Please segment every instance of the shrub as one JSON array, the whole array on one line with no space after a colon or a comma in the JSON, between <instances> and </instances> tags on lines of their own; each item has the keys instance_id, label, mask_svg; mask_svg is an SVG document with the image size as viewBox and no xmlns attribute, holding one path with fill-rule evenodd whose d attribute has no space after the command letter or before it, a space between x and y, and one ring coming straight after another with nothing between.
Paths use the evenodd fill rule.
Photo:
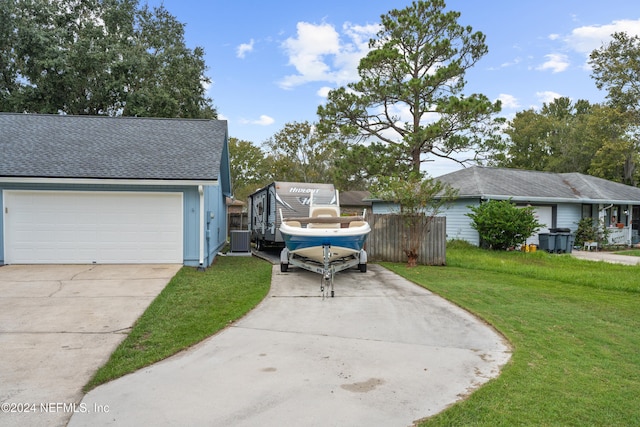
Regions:
<instances>
[{"instance_id":1,"label":"shrub","mask_svg":"<svg viewBox=\"0 0 640 427\"><path fill-rule=\"evenodd\" d=\"M541 228L541 224L536 220L533 207L518 207L509 200L497 201L499 200L492 200L477 206L469 206L472 213L465 214L473 220L472 227L479 232L481 241L483 245L495 250L504 250L522 244L539 229Z\"/></svg>"},{"instance_id":2,"label":"shrub","mask_svg":"<svg viewBox=\"0 0 640 427\"><path fill-rule=\"evenodd\" d=\"M575 240L576 246L582 246L586 242L591 242L595 241L602 245L608 241L609 230L604 226L603 222L596 222L596 220L590 217L584 217L577 224L578 226L576 231Z\"/></svg>"}]
</instances>

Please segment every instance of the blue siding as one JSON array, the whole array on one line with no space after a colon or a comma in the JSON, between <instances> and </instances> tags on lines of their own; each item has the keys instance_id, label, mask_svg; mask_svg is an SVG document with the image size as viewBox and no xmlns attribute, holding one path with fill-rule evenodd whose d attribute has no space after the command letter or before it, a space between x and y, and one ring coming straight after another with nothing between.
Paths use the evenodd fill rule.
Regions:
<instances>
[{"instance_id":1,"label":"blue siding","mask_svg":"<svg viewBox=\"0 0 640 427\"><path fill-rule=\"evenodd\" d=\"M190 187L185 190L184 197L184 264L188 266L199 267L199 222L200 218L199 211L199 194L198 187Z\"/></svg>"},{"instance_id":2,"label":"blue siding","mask_svg":"<svg viewBox=\"0 0 640 427\"><path fill-rule=\"evenodd\" d=\"M479 199L456 199L447 209L443 209L437 216L442 216L446 217L446 236L447 240L456 239L460 239L465 240L474 245L479 245L479 236L476 230L471 227L472 220L464 214L470 212L468 205L476 206L480 203ZM382 202L374 201L372 204L372 210L374 214L396 214L400 211L398 205L390 202Z\"/></svg>"},{"instance_id":3,"label":"blue siding","mask_svg":"<svg viewBox=\"0 0 640 427\"><path fill-rule=\"evenodd\" d=\"M218 252L226 242L227 230L227 220L225 200L225 196L222 186L209 186L204 190L205 204L205 265L210 265Z\"/></svg>"},{"instance_id":4,"label":"blue siding","mask_svg":"<svg viewBox=\"0 0 640 427\"><path fill-rule=\"evenodd\" d=\"M199 266L200 244L200 238L207 236L200 236L199 193L197 186L160 186L126 185L74 184L48 184L0 183L0 191L5 190L84 191L121 191L144 192L183 192L184 221L183 236L184 265L191 266ZM218 185L204 187L205 203L205 212L212 211L214 215L210 245L210 252L205 254L205 266L210 265L217 252L226 239L226 210L223 193ZM4 215L0 215L0 264L4 264ZM207 247L205 243L205 252Z\"/></svg>"},{"instance_id":5,"label":"blue siding","mask_svg":"<svg viewBox=\"0 0 640 427\"><path fill-rule=\"evenodd\" d=\"M458 199L449 206L449 208L442 212L441 215L446 217L446 226L447 240L458 239L465 240L470 243L477 246L480 244L479 236L477 231L471 227L472 219L465 215L470 212L471 212L468 206L478 206L480 201L476 199Z\"/></svg>"},{"instance_id":6,"label":"blue siding","mask_svg":"<svg viewBox=\"0 0 640 427\"><path fill-rule=\"evenodd\" d=\"M399 213L399 206L395 203L390 202L386 202L374 201L372 204L372 214L395 214Z\"/></svg>"}]
</instances>

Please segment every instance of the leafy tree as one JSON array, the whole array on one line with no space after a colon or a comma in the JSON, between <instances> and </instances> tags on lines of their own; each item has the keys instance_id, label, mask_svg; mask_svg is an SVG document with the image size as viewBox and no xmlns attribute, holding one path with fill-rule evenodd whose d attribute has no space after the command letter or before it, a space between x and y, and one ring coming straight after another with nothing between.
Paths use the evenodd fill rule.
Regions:
<instances>
[{"instance_id":1,"label":"leafy tree","mask_svg":"<svg viewBox=\"0 0 640 427\"><path fill-rule=\"evenodd\" d=\"M0 111L14 111L14 104L18 102L17 98L20 86L18 78L19 73L13 50L17 42L17 34L14 17L17 7L14 0L0 0Z\"/></svg>"},{"instance_id":2,"label":"leafy tree","mask_svg":"<svg viewBox=\"0 0 640 427\"><path fill-rule=\"evenodd\" d=\"M360 190L368 188L378 182L380 177L388 176L393 173L403 176L407 176L411 170L410 161L398 146L388 146L384 143L374 142L367 145L335 140L334 145L334 152L332 173L334 185L343 191L352 190Z\"/></svg>"},{"instance_id":3,"label":"leafy tree","mask_svg":"<svg viewBox=\"0 0 640 427\"><path fill-rule=\"evenodd\" d=\"M318 108L322 131L337 132L362 140L382 141L392 147L391 151L401 151L409 159L413 171L418 172L425 155L454 159L454 154L472 149L480 150L485 138L492 138L499 120L492 120L492 116L500 110L500 102L492 103L482 94L464 95L465 72L476 64L488 51L483 34L458 24L459 12L451 11L445 12L445 0L420 0L401 10L395 9L380 17L382 28L375 39L370 40L370 53L360 61L358 71L360 80L329 92L327 104ZM401 115L402 111L408 112L408 119Z\"/></svg>"},{"instance_id":4,"label":"leafy tree","mask_svg":"<svg viewBox=\"0 0 640 427\"><path fill-rule=\"evenodd\" d=\"M210 99L206 97L204 84L210 83L210 79L205 74L204 49L197 46L193 51L187 48L184 42L184 24L179 22L163 6L151 10L146 6L139 11L138 38L136 50L143 53L144 62L138 63L139 73L131 79L129 87L131 93L124 111L125 115L206 118L216 117Z\"/></svg>"},{"instance_id":5,"label":"leafy tree","mask_svg":"<svg viewBox=\"0 0 640 427\"><path fill-rule=\"evenodd\" d=\"M479 234L482 243L488 247L495 250L504 250L525 243L526 240L542 227L535 217L534 212L534 208L530 206L519 208L509 200L491 200L478 206L469 206L471 213L465 214L473 220L471 225Z\"/></svg>"},{"instance_id":6,"label":"leafy tree","mask_svg":"<svg viewBox=\"0 0 640 427\"><path fill-rule=\"evenodd\" d=\"M214 118L216 113L205 93L204 85L210 81L205 75L204 52L200 47L190 51L184 44L184 24L180 23L161 6L151 10L146 6L138 9L138 0L0 0L0 33L3 37L0 46L0 106L4 111L106 115L127 115L169 117Z\"/></svg>"},{"instance_id":7,"label":"leafy tree","mask_svg":"<svg viewBox=\"0 0 640 427\"><path fill-rule=\"evenodd\" d=\"M398 175L380 178L372 192L373 196L383 200L397 204L397 212L405 223L401 240L404 252L407 256L407 267L416 266L420 255L419 249L429 230L432 219L440 214L444 208L450 204L457 196L457 191L448 184L433 178L428 178L422 173L412 173L407 177Z\"/></svg>"},{"instance_id":8,"label":"leafy tree","mask_svg":"<svg viewBox=\"0 0 640 427\"><path fill-rule=\"evenodd\" d=\"M618 146L611 139L607 143L607 154L619 159L624 158L623 173L624 177L623 182L633 185L637 183L636 172L638 161L638 152L640 148L640 37L636 36L631 37L622 32L612 34L612 41L591 53L589 62L592 67L592 76L596 82L596 86L607 91L609 106L620 111L618 118L625 118L623 143ZM621 124L618 119L617 124ZM614 154L617 150L618 154Z\"/></svg>"},{"instance_id":9,"label":"leafy tree","mask_svg":"<svg viewBox=\"0 0 640 427\"><path fill-rule=\"evenodd\" d=\"M622 111L613 107L603 106L595 109L588 119L588 132L584 141L595 141L599 146L595 153L593 153L588 173L598 177L635 186L640 174L636 166L640 161L639 156L638 139L628 132L631 113Z\"/></svg>"},{"instance_id":10,"label":"leafy tree","mask_svg":"<svg viewBox=\"0 0 640 427\"><path fill-rule=\"evenodd\" d=\"M612 41L591 53L589 63L592 68L592 76L596 82L596 86L600 89L606 89L608 93L607 98L611 104L625 110L630 109L640 114L640 36L629 37L625 32L617 32L612 35Z\"/></svg>"},{"instance_id":11,"label":"leafy tree","mask_svg":"<svg viewBox=\"0 0 640 427\"><path fill-rule=\"evenodd\" d=\"M518 112L513 120L509 122L505 132L508 137L503 147L504 151L494 158L494 162L497 166L553 172L576 172L587 173L593 157L599 146L599 142L592 138L588 138L588 121L594 106L590 105L588 101L582 100L572 103L569 98L564 97L556 99L549 104L545 103L539 112L532 109Z\"/></svg>"},{"instance_id":12,"label":"leafy tree","mask_svg":"<svg viewBox=\"0 0 640 427\"><path fill-rule=\"evenodd\" d=\"M548 146L546 141L546 137L550 132L552 126L549 119L541 114L532 109L517 112L515 118L509 122L508 126L505 132L508 136L504 153L497 165L503 167L543 171L547 169L550 155Z\"/></svg>"},{"instance_id":13,"label":"leafy tree","mask_svg":"<svg viewBox=\"0 0 640 427\"><path fill-rule=\"evenodd\" d=\"M268 175L268 160L263 151L251 142L231 137L229 140L229 152L231 171L231 176L233 184L235 198L239 200L245 200L251 193L269 183L270 179Z\"/></svg>"},{"instance_id":14,"label":"leafy tree","mask_svg":"<svg viewBox=\"0 0 640 427\"><path fill-rule=\"evenodd\" d=\"M311 182L326 183L331 182L332 175L331 171L332 145L322 136L315 132L315 126L308 122L294 122L286 123L283 129L267 140L264 145L265 151L269 153L270 168L272 177L276 180L300 182Z\"/></svg>"}]
</instances>

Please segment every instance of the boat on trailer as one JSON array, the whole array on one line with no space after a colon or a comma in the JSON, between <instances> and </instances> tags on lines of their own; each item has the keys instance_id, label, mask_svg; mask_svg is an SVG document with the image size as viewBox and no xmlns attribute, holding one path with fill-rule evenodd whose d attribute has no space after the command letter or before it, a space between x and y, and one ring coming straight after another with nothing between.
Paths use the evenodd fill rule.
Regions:
<instances>
[{"instance_id":1,"label":"boat on trailer","mask_svg":"<svg viewBox=\"0 0 640 427\"><path fill-rule=\"evenodd\" d=\"M371 229L365 218L366 209L361 216L341 216L339 201L339 192L335 191L330 199L325 195L312 193L310 197L308 217L294 217L284 218L280 210L281 224L279 230L286 246L281 253L280 259L281 271L286 272L290 264L322 275L321 284L321 291L324 296L329 295L334 296L334 288L333 281L335 273L357 266L362 273L366 272L367 256L364 245Z\"/></svg>"}]
</instances>

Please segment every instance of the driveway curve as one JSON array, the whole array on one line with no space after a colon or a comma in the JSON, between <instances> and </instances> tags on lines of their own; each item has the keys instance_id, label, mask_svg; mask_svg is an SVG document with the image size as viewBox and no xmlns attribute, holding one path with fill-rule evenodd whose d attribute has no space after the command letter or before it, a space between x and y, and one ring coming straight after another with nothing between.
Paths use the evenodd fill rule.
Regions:
<instances>
[{"instance_id":1,"label":"driveway curve","mask_svg":"<svg viewBox=\"0 0 640 427\"><path fill-rule=\"evenodd\" d=\"M335 298L322 299L319 287L320 275L297 269L282 273L274 266L271 290L263 302L243 319L190 349L159 363L99 387L87 394L82 402L87 412L74 414L68 426L187 425L264 426L300 425L311 426L342 426L365 425L408 426L416 420L438 413L499 373L512 354L501 336L481 321L453 304L377 265L369 265L369 272L345 271L336 275Z\"/></svg>"}]
</instances>

